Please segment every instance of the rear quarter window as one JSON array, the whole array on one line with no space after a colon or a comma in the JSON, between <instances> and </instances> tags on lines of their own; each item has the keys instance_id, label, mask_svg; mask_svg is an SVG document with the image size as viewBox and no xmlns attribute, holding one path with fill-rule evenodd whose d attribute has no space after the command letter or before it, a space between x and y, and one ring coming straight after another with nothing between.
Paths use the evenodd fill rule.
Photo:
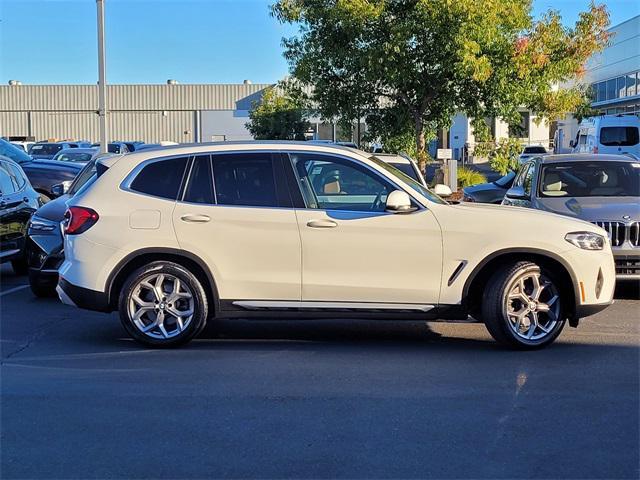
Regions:
<instances>
[{"instance_id":1,"label":"rear quarter window","mask_svg":"<svg viewBox=\"0 0 640 480\"><path fill-rule=\"evenodd\" d=\"M129 188L134 191L154 196L172 200L177 200L188 159L188 157L178 157L169 159L154 161L144 166L130 184Z\"/></svg>"}]
</instances>

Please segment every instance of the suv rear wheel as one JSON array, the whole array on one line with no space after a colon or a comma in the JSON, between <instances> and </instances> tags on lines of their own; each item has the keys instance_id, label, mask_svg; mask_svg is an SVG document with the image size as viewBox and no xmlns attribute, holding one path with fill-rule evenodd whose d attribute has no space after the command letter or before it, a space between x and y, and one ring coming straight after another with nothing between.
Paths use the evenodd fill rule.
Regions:
<instances>
[{"instance_id":1,"label":"suv rear wheel","mask_svg":"<svg viewBox=\"0 0 640 480\"><path fill-rule=\"evenodd\" d=\"M494 339L501 344L515 348L524 349L540 348L553 342L561 332L565 323L563 298L551 272L545 271L534 263L524 261L502 267L489 280L482 306L482 315L487 329Z\"/></svg>"},{"instance_id":2,"label":"suv rear wheel","mask_svg":"<svg viewBox=\"0 0 640 480\"><path fill-rule=\"evenodd\" d=\"M119 302L119 311L122 324L132 337L143 344L158 347L177 346L188 342L202 331L206 323L208 312L208 304L205 291L198 279L187 269L176 263L164 261L156 261L134 271L127 279L121 292Z\"/></svg>"}]
</instances>

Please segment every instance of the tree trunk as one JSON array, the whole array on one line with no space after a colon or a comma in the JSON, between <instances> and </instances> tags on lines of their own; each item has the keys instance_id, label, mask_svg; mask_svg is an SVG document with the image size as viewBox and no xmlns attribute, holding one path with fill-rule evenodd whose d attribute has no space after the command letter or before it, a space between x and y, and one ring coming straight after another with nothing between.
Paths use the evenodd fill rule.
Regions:
<instances>
[{"instance_id":1,"label":"tree trunk","mask_svg":"<svg viewBox=\"0 0 640 480\"><path fill-rule=\"evenodd\" d=\"M424 175L426 171L426 143L425 138L424 125L421 118L415 118L415 134L417 153L418 167Z\"/></svg>"}]
</instances>

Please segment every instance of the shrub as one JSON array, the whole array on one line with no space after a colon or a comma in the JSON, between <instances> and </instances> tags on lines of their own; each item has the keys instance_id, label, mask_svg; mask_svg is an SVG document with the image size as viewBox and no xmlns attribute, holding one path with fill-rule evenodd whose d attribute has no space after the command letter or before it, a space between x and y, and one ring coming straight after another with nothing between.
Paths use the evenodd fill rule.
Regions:
<instances>
[{"instance_id":1,"label":"shrub","mask_svg":"<svg viewBox=\"0 0 640 480\"><path fill-rule=\"evenodd\" d=\"M483 174L479 172L466 167L459 167L457 173L458 185L462 188L487 182L486 178Z\"/></svg>"}]
</instances>

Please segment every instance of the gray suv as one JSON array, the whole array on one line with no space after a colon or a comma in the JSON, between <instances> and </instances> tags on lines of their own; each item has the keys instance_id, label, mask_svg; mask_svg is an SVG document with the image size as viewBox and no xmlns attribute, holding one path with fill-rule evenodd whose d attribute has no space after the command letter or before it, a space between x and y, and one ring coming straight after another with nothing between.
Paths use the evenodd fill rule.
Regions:
<instances>
[{"instance_id":1,"label":"gray suv","mask_svg":"<svg viewBox=\"0 0 640 480\"><path fill-rule=\"evenodd\" d=\"M608 231L616 266L616 279L621 280L640 280L640 161L626 156L616 155L571 154L567 155L549 155L533 158L522 165L511 187L506 194L502 204L534 208L585 220L598 225Z\"/></svg>"}]
</instances>

